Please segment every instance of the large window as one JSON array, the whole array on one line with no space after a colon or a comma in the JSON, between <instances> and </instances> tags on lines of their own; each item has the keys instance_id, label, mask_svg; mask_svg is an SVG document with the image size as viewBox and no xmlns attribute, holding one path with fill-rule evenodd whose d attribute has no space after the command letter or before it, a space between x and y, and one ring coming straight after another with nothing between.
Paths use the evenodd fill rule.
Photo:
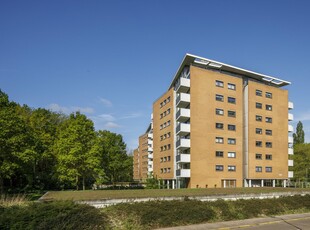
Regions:
<instances>
[{"instance_id":1,"label":"large window","mask_svg":"<svg viewBox=\"0 0 310 230\"><path fill-rule=\"evenodd\" d=\"M232 165L228 165L228 171L236 171L236 166Z\"/></svg>"},{"instance_id":2,"label":"large window","mask_svg":"<svg viewBox=\"0 0 310 230\"><path fill-rule=\"evenodd\" d=\"M272 160L272 155L270 154L266 154L266 157L265 155L266 160Z\"/></svg>"},{"instance_id":3,"label":"large window","mask_svg":"<svg viewBox=\"0 0 310 230\"><path fill-rule=\"evenodd\" d=\"M272 111L272 105L270 105L266 104L266 110L271 111Z\"/></svg>"},{"instance_id":4,"label":"large window","mask_svg":"<svg viewBox=\"0 0 310 230\"><path fill-rule=\"evenodd\" d=\"M235 104L236 103L236 99L233 97L228 97L228 103L230 103Z\"/></svg>"},{"instance_id":5,"label":"large window","mask_svg":"<svg viewBox=\"0 0 310 230\"><path fill-rule=\"evenodd\" d=\"M266 117L265 119L266 123L272 123L272 118L270 117Z\"/></svg>"},{"instance_id":6,"label":"large window","mask_svg":"<svg viewBox=\"0 0 310 230\"><path fill-rule=\"evenodd\" d=\"M216 129L223 129L223 123L216 123Z\"/></svg>"},{"instance_id":7,"label":"large window","mask_svg":"<svg viewBox=\"0 0 310 230\"><path fill-rule=\"evenodd\" d=\"M216 151L215 155L217 156L215 157L223 157L224 156L224 152L222 151Z\"/></svg>"},{"instance_id":8,"label":"large window","mask_svg":"<svg viewBox=\"0 0 310 230\"><path fill-rule=\"evenodd\" d=\"M216 114L219 115L224 115L224 111L225 110L221 109L216 108Z\"/></svg>"},{"instance_id":9,"label":"large window","mask_svg":"<svg viewBox=\"0 0 310 230\"><path fill-rule=\"evenodd\" d=\"M234 138L228 138L228 144L230 144L235 145L236 143L236 139Z\"/></svg>"},{"instance_id":10,"label":"large window","mask_svg":"<svg viewBox=\"0 0 310 230\"><path fill-rule=\"evenodd\" d=\"M262 129L260 128L256 128L256 134L262 134Z\"/></svg>"},{"instance_id":11,"label":"large window","mask_svg":"<svg viewBox=\"0 0 310 230\"><path fill-rule=\"evenodd\" d=\"M228 117L236 117L236 113L237 112L233 111L228 110Z\"/></svg>"},{"instance_id":12,"label":"large window","mask_svg":"<svg viewBox=\"0 0 310 230\"><path fill-rule=\"evenodd\" d=\"M224 85L223 81L216 80L216 86L219 87L224 87Z\"/></svg>"},{"instance_id":13,"label":"large window","mask_svg":"<svg viewBox=\"0 0 310 230\"><path fill-rule=\"evenodd\" d=\"M272 172L272 167L265 167L265 171L268 172Z\"/></svg>"},{"instance_id":14,"label":"large window","mask_svg":"<svg viewBox=\"0 0 310 230\"><path fill-rule=\"evenodd\" d=\"M236 85L231 83L228 83L228 89L232 90L236 90Z\"/></svg>"},{"instance_id":15,"label":"large window","mask_svg":"<svg viewBox=\"0 0 310 230\"><path fill-rule=\"evenodd\" d=\"M256 153L255 157L257 161L258 160L262 160L262 154Z\"/></svg>"},{"instance_id":16,"label":"large window","mask_svg":"<svg viewBox=\"0 0 310 230\"><path fill-rule=\"evenodd\" d=\"M262 147L262 141L256 141L256 147Z\"/></svg>"},{"instance_id":17,"label":"large window","mask_svg":"<svg viewBox=\"0 0 310 230\"><path fill-rule=\"evenodd\" d=\"M262 116L258 115L256 115L256 121L257 121L261 122L262 120Z\"/></svg>"},{"instance_id":18,"label":"large window","mask_svg":"<svg viewBox=\"0 0 310 230\"><path fill-rule=\"evenodd\" d=\"M216 165L215 168L216 171L223 171L223 167L224 169L223 165Z\"/></svg>"},{"instance_id":19,"label":"large window","mask_svg":"<svg viewBox=\"0 0 310 230\"><path fill-rule=\"evenodd\" d=\"M256 108L261 109L262 109L262 103L260 103L256 102Z\"/></svg>"},{"instance_id":20,"label":"large window","mask_svg":"<svg viewBox=\"0 0 310 230\"><path fill-rule=\"evenodd\" d=\"M266 98L272 98L272 93L268 92L265 93Z\"/></svg>"},{"instance_id":21,"label":"large window","mask_svg":"<svg viewBox=\"0 0 310 230\"><path fill-rule=\"evenodd\" d=\"M216 94L216 101L220 101L223 102L224 100L224 96L222 95Z\"/></svg>"},{"instance_id":22,"label":"large window","mask_svg":"<svg viewBox=\"0 0 310 230\"><path fill-rule=\"evenodd\" d=\"M223 137L216 137L215 141L217 142L215 143L220 143L220 144L224 143L224 141Z\"/></svg>"},{"instance_id":23,"label":"large window","mask_svg":"<svg viewBox=\"0 0 310 230\"><path fill-rule=\"evenodd\" d=\"M272 148L272 142L266 142L266 148Z\"/></svg>"},{"instance_id":24,"label":"large window","mask_svg":"<svg viewBox=\"0 0 310 230\"><path fill-rule=\"evenodd\" d=\"M260 166L256 166L255 171L258 172L262 172L262 167Z\"/></svg>"},{"instance_id":25,"label":"large window","mask_svg":"<svg viewBox=\"0 0 310 230\"><path fill-rule=\"evenodd\" d=\"M228 124L228 130L235 131L236 129L236 125Z\"/></svg>"},{"instance_id":26,"label":"large window","mask_svg":"<svg viewBox=\"0 0 310 230\"><path fill-rule=\"evenodd\" d=\"M272 130L266 129L265 132L266 135L272 135Z\"/></svg>"},{"instance_id":27,"label":"large window","mask_svg":"<svg viewBox=\"0 0 310 230\"><path fill-rule=\"evenodd\" d=\"M236 158L236 152L228 152L228 158Z\"/></svg>"},{"instance_id":28,"label":"large window","mask_svg":"<svg viewBox=\"0 0 310 230\"><path fill-rule=\"evenodd\" d=\"M256 95L258 96L262 96L262 91L260 90L256 90Z\"/></svg>"}]
</instances>

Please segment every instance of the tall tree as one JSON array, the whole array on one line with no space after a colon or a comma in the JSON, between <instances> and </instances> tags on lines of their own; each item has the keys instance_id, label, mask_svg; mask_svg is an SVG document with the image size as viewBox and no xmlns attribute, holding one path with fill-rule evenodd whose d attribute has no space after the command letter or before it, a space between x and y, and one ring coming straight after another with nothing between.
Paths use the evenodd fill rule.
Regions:
<instances>
[{"instance_id":1,"label":"tall tree","mask_svg":"<svg viewBox=\"0 0 310 230\"><path fill-rule=\"evenodd\" d=\"M95 138L95 134L93 122L83 115L78 112L75 114L71 114L68 120L64 122L63 127L59 131L58 138L55 143L55 149L57 161L57 171L60 182L64 185L75 186L78 191L80 180L82 180L83 191L86 185L86 180L93 179L94 175L99 168L100 161L97 152L93 150L93 145Z\"/></svg>"},{"instance_id":2,"label":"tall tree","mask_svg":"<svg viewBox=\"0 0 310 230\"><path fill-rule=\"evenodd\" d=\"M294 141L294 145L297 144L303 144L304 142L305 134L303 129L303 125L301 121L299 121L296 128L296 133L293 134Z\"/></svg>"},{"instance_id":3,"label":"tall tree","mask_svg":"<svg viewBox=\"0 0 310 230\"><path fill-rule=\"evenodd\" d=\"M300 180L306 179L308 181L310 178L310 144L298 144L294 146L294 156L293 154L294 164L293 168L294 174L294 178Z\"/></svg>"}]
</instances>

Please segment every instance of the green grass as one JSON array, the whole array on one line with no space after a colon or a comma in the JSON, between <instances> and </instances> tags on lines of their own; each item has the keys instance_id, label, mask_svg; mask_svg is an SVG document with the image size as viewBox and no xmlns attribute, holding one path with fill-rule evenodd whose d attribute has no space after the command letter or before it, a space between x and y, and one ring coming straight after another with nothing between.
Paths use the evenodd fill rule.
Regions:
<instances>
[{"instance_id":1,"label":"green grass","mask_svg":"<svg viewBox=\"0 0 310 230\"><path fill-rule=\"evenodd\" d=\"M150 189L128 190L97 190L75 191L56 191L48 192L43 198L43 200L71 200L76 201L97 200L110 199L133 198L144 198L175 197L193 197L202 196L223 195L246 194L258 194L262 193L285 192L299 192L306 191L310 192L310 188L270 188L264 187L262 188L219 188L197 189L176 189L172 190L164 189Z\"/></svg>"}]
</instances>

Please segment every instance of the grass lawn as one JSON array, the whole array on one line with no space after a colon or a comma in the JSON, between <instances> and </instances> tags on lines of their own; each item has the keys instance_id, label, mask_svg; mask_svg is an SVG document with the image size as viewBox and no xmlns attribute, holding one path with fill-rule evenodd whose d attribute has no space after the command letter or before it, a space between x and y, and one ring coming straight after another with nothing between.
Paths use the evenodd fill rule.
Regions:
<instances>
[{"instance_id":1,"label":"grass lawn","mask_svg":"<svg viewBox=\"0 0 310 230\"><path fill-rule=\"evenodd\" d=\"M158 197L183 197L188 196L192 197L197 196L223 195L246 194L258 194L262 193L285 192L310 192L310 188L272 188L265 187L261 188L218 188L196 189L173 189L150 189L128 190L97 190L75 191L51 191L42 198L44 200L72 200L76 201L97 200L107 199L130 198L145 198L150 197L154 198Z\"/></svg>"}]
</instances>

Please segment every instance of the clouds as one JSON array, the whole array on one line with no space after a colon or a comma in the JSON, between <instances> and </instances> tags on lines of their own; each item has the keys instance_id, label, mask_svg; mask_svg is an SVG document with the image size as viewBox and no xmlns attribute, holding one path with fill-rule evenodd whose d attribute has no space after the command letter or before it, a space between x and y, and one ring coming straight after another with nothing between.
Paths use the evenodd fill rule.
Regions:
<instances>
[{"instance_id":1,"label":"clouds","mask_svg":"<svg viewBox=\"0 0 310 230\"><path fill-rule=\"evenodd\" d=\"M53 111L57 112L61 112L66 114L70 114L70 113L78 111L82 113L91 114L93 114L95 112L93 108L89 107L85 107L71 106L68 107L64 106L60 106L59 104L53 103L49 105L48 106L47 108Z\"/></svg>"},{"instance_id":2,"label":"clouds","mask_svg":"<svg viewBox=\"0 0 310 230\"><path fill-rule=\"evenodd\" d=\"M100 97L99 99L101 103L107 107L112 107L113 104L112 103L110 100Z\"/></svg>"}]
</instances>

